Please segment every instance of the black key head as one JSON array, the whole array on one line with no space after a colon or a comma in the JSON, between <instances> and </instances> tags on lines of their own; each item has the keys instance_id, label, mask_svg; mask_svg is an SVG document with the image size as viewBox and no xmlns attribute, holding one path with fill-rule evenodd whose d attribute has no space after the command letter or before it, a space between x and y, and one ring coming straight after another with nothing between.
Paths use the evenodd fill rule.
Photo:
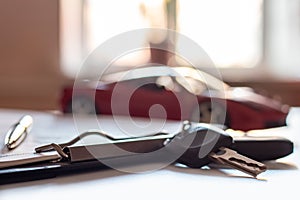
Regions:
<instances>
[{"instance_id":1,"label":"black key head","mask_svg":"<svg viewBox=\"0 0 300 200\"><path fill-rule=\"evenodd\" d=\"M198 168L208 164L211 161L208 157L209 153L218 151L219 147L227 147L231 146L233 142L233 138L230 136L223 130L213 125L202 123L193 123L185 121L183 125L182 132L176 135L170 142L167 146L168 150L179 155L177 162L193 168Z\"/></svg>"}]
</instances>

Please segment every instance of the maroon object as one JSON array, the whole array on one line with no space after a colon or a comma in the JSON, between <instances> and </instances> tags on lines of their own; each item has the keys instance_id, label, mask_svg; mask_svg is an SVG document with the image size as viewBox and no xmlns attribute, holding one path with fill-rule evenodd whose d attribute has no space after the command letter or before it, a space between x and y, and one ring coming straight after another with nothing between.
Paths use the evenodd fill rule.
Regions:
<instances>
[{"instance_id":1,"label":"maroon object","mask_svg":"<svg viewBox=\"0 0 300 200\"><path fill-rule=\"evenodd\" d=\"M155 66L151 67L138 68L131 70L107 75L102 77L100 81L76 84L73 86L68 86L64 88L61 100L61 108L64 113L92 113L114 115L126 115L149 118L164 118L174 120L187 120L200 119L201 122L223 124L232 129L244 131L285 126L289 107L280 103L279 101L257 94L250 88L233 88L212 76L199 70L187 67L176 67Z\"/></svg>"}]
</instances>

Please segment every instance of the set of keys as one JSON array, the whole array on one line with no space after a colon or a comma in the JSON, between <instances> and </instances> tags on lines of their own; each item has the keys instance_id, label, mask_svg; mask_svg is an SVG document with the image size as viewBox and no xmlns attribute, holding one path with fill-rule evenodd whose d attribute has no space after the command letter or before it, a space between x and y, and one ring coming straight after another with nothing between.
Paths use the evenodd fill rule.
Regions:
<instances>
[{"instance_id":1,"label":"set of keys","mask_svg":"<svg viewBox=\"0 0 300 200\"><path fill-rule=\"evenodd\" d=\"M207 165L212 162L230 167L238 170L248 174L254 177L267 170L266 165L253 159L247 157L238 153L238 152L231 149L230 148L234 142L233 138L229 135L223 130L208 124L194 123L188 121L184 121L183 124L182 132L173 139L177 146L184 146L187 141L192 141L188 148L186 150L179 158L177 162L184 164L189 167L198 168Z\"/></svg>"}]
</instances>

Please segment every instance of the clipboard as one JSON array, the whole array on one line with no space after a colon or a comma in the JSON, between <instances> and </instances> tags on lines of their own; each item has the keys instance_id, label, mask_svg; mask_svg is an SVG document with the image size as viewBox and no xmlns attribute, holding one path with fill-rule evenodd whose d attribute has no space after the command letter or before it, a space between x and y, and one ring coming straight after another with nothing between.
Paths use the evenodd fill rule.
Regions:
<instances>
[{"instance_id":1,"label":"clipboard","mask_svg":"<svg viewBox=\"0 0 300 200\"><path fill-rule=\"evenodd\" d=\"M5 184L29 181L52 178L56 177L89 172L99 170L108 169L112 166L125 167L135 165L157 162L166 162L166 158L171 155L165 151L155 154L147 154L147 152L155 151L161 148L164 140L163 138L158 138L150 140L147 138L146 140L142 140L132 147L131 149L130 142L124 142L120 143L120 148L125 148L133 154L122 154L123 151L117 152L110 151L115 149L115 144L106 144L85 146L65 147L64 151L70 155L70 159L61 159L62 157L56 151L50 155L39 153L39 155L43 155L45 159L30 161L27 163L15 166L0 169L0 184ZM90 150L98 152L100 153L97 155L92 154ZM56 159L60 160L57 162L48 162ZM104 155L101 151L105 153L105 157L100 157ZM23 155L25 159L27 155Z\"/></svg>"},{"instance_id":2,"label":"clipboard","mask_svg":"<svg viewBox=\"0 0 300 200\"><path fill-rule=\"evenodd\" d=\"M116 141L111 143L83 146L71 146L75 143L83 136L91 134L83 134L75 138L69 142L58 145L54 143L37 148L37 154L32 154L10 155L0 157L0 179L0 184L5 184L37 180L87 172L111 168L111 166L125 167L151 164L156 163L168 165L174 158L173 154L163 148L165 141L173 137L175 135L161 133L151 136L119 139L109 138ZM234 137L234 142L230 148L249 157L260 161L273 160L289 155L293 152L293 143L288 139L280 137L246 137ZM18 157L17 162L21 159L23 163L13 163L14 157ZM116 151L116 146L125 151ZM106 134L100 133L101 136L110 137ZM6 160L10 162L1 162L1 160ZM134 145L131 144L134 139ZM26 161L26 155L28 159Z\"/></svg>"}]
</instances>

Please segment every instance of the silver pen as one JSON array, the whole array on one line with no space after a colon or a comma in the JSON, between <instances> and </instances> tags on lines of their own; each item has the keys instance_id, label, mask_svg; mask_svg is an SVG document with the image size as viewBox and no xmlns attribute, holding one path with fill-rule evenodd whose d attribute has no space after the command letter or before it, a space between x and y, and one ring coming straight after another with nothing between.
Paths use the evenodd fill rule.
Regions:
<instances>
[{"instance_id":1,"label":"silver pen","mask_svg":"<svg viewBox=\"0 0 300 200\"><path fill-rule=\"evenodd\" d=\"M11 150L17 147L23 142L27 135L30 131L32 126L33 120L33 118L29 115L25 115L15 124L11 126L11 127L8 131L5 137L5 144L8 149Z\"/></svg>"}]
</instances>

